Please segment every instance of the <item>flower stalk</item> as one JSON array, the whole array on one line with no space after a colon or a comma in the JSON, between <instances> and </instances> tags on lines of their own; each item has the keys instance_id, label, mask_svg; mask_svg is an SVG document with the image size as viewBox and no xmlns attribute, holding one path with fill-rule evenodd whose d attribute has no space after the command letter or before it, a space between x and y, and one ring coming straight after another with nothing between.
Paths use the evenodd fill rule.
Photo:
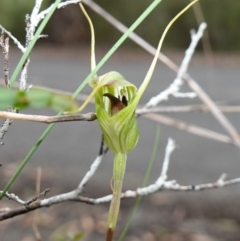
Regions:
<instances>
[{"instance_id":1,"label":"flower stalk","mask_svg":"<svg viewBox=\"0 0 240 241\"><path fill-rule=\"evenodd\" d=\"M112 185L113 197L111 202L108 217L107 226L108 228L106 241L111 241L113 236L114 230L115 230L118 216L120 207L120 202L122 189L122 185L126 167L127 155L122 153L116 153L114 159L113 176L112 181Z\"/></svg>"}]
</instances>

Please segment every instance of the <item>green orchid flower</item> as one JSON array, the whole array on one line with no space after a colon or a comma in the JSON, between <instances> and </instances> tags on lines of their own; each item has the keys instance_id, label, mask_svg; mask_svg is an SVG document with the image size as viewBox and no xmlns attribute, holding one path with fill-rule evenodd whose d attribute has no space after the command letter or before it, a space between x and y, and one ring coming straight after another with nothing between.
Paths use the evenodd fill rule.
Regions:
<instances>
[{"instance_id":1,"label":"green orchid flower","mask_svg":"<svg viewBox=\"0 0 240 241\"><path fill-rule=\"evenodd\" d=\"M136 119L135 115L135 111L137 103L134 100L136 93L137 88L132 84L126 80L125 80L123 76L117 72L112 71L98 78L98 84L94 80L89 84L94 88L98 88L98 90L95 95L95 100L96 110L98 121L104 137L104 140L109 149L116 153L127 153L131 151L136 146L138 139L138 128ZM96 87L93 85L97 85Z\"/></svg>"},{"instance_id":2,"label":"green orchid flower","mask_svg":"<svg viewBox=\"0 0 240 241\"><path fill-rule=\"evenodd\" d=\"M115 153L114 162L112 183L112 189L113 193L108 216L107 231L106 241L110 241L112 240L117 221L120 205L122 186L126 165L127 157L127 153L133 150L137 143L139 137L139 133L135 113L136 108L141 98L151 79L165 35L173 23L181 15L198 0L194 0L176 16L171 21L166 28L159 42L157 50L154 58L146 76L140 88L137 90L136 86L129 82L118 72L112 71L99 77L95 74L94 78L88 84L94 89L85 102L78 111L82 111L92 98L95 97L95 106L97 115L97 119L104 137L104 141L108 148ZM91 70L95 69L96 65L95 56L95 40L93 24L92 23L82 4L80 2L80 7L82 10L89 23L91 31Z\"/></svg>"}]
</instances>

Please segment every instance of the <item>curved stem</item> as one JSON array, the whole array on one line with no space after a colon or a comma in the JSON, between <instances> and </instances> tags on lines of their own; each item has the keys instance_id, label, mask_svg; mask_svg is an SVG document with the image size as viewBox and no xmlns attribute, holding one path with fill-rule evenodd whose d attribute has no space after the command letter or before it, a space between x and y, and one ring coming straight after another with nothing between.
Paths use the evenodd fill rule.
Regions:
<instances>
[{"instance_id":1,"label":"curved stem","mask_svg":"<svg viewBox=\"0 0 240 241\"><path fill-rule=\"evenodd\" d=\"M115 154L113 171L112 186L113 195L112 200L110 206L108 217L107 228L107 234L106 241L112 241L113 234L116 226L119 211L120 205L120 200L122 188L122 185L125 172L127 157L127 155L122 153L117 153Z\"/></svg>"}]
</instances>

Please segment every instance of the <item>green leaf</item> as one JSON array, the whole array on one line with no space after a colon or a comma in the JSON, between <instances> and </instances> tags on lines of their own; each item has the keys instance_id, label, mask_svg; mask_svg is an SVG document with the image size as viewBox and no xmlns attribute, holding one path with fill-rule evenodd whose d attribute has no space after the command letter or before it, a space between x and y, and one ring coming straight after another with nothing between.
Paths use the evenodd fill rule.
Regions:
<instances>
[{"instance_id":1,"label":"green leaf","mask_svg":"<svg viewBox=\"0 0 240 241\"><path fill-rule=\"evenodd\" d=\"M53 94L50 92L46 90L40 89L30 89L26 94L31 106L37 108L47 107L51 107L51 101Z\"/></svg>"},{"instance_id":2,"label":"green leaf","mask_svg":"<svg viewBox=\"0 0 240 241\"><path fill-rule=\"evenodd\" d=\"M54 95L52 99L52 106L51 106L54 110L58 111L63 110L70 112L77 112L78 108L78 107L77 103L73 100L71 96L55 95Z\"/></svg>"},{"instance_id":3,"label":"green leaf","mask_svg":"<svg viewBox=\"0 0 240 241\"><path fill-rule=\"evenodd\" d=\"M0 109L2 110L6 109L10 106L13 106L15 102L16 103L18 95L17 94L17 93L5 88L0 88Z\"/></svg>"},{"instance_id":4,"label":"green leaf","mask_svg":"<svg viewBox=\"0 0 240 241\"><path fill-rule=\"evenodd\" d=\"M44 89L31 89L28 91L21 91L14 89L12 89L0 88L0 109L3 110L7 109L10 106L20 109L23 109L29 107L40 108L44 108L48 107L58 111L62 110L70 112L76 112L78 108L78 107L77 103L73 100L71 96L62 95L60 94L56 94Z\"/></svg>"}]
</instances>

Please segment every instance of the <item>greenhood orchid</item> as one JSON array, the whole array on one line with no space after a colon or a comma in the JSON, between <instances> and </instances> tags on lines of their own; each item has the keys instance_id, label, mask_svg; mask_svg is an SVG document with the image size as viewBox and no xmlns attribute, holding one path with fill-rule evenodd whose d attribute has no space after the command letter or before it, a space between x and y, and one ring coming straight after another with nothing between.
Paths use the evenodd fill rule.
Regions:
<instances>
[{"instance_id":1,"label":"greenhood orchid","mask_svg":"<svg viewBox=\"0 0 240 241\"><path fill-rule=\"evenodd\" d=\"M95 75L92 80L89 81L89 84L93 89L92 93L90 94L85 102L78 111L82 111L91 99L93 97L95 97L95 106L97 115L97 119L104 137L104 141L108 148L115 153L114 162L112 184L112 189L113 193L108 216L107 233L106 241L111 241L112 239L116 224L119 211L122 186L126 165L127 157L127 153L133 150L137 143L139 135L135 112L137 106L152 76L164 38L172 23L198 0L194 0L178 14L171 21L166 28L159 42L157 50L154 58L147 74L142 84L138 90L134 85L126 80L120 73L113 71L100 76ZM80 2L80 6L89 23L91 31L91 67L92 71L96 67L95 58L95 41L93 24L92 23L82 4Z\"/></svg>"},{"instance_id":2,"label":"greenhood orchid","mask_svg":"<svg viewBox=\"0 0 240 241\"><path fill-rule=\"evenodd\" d=\"M122 75L117 72L112 71L98 78L100 84L99 89L95 95L95 102L98 121L103 134L105 143L113 152L118 153L125 153L129 152L136 146L138 139L138 128L136 119L135 114L135 110L138 102L134 101L136 96L136 87L132 84L124 79ZM95 83L93 82L89 84L94 87Z\"/></svg>"}]
</instances>

